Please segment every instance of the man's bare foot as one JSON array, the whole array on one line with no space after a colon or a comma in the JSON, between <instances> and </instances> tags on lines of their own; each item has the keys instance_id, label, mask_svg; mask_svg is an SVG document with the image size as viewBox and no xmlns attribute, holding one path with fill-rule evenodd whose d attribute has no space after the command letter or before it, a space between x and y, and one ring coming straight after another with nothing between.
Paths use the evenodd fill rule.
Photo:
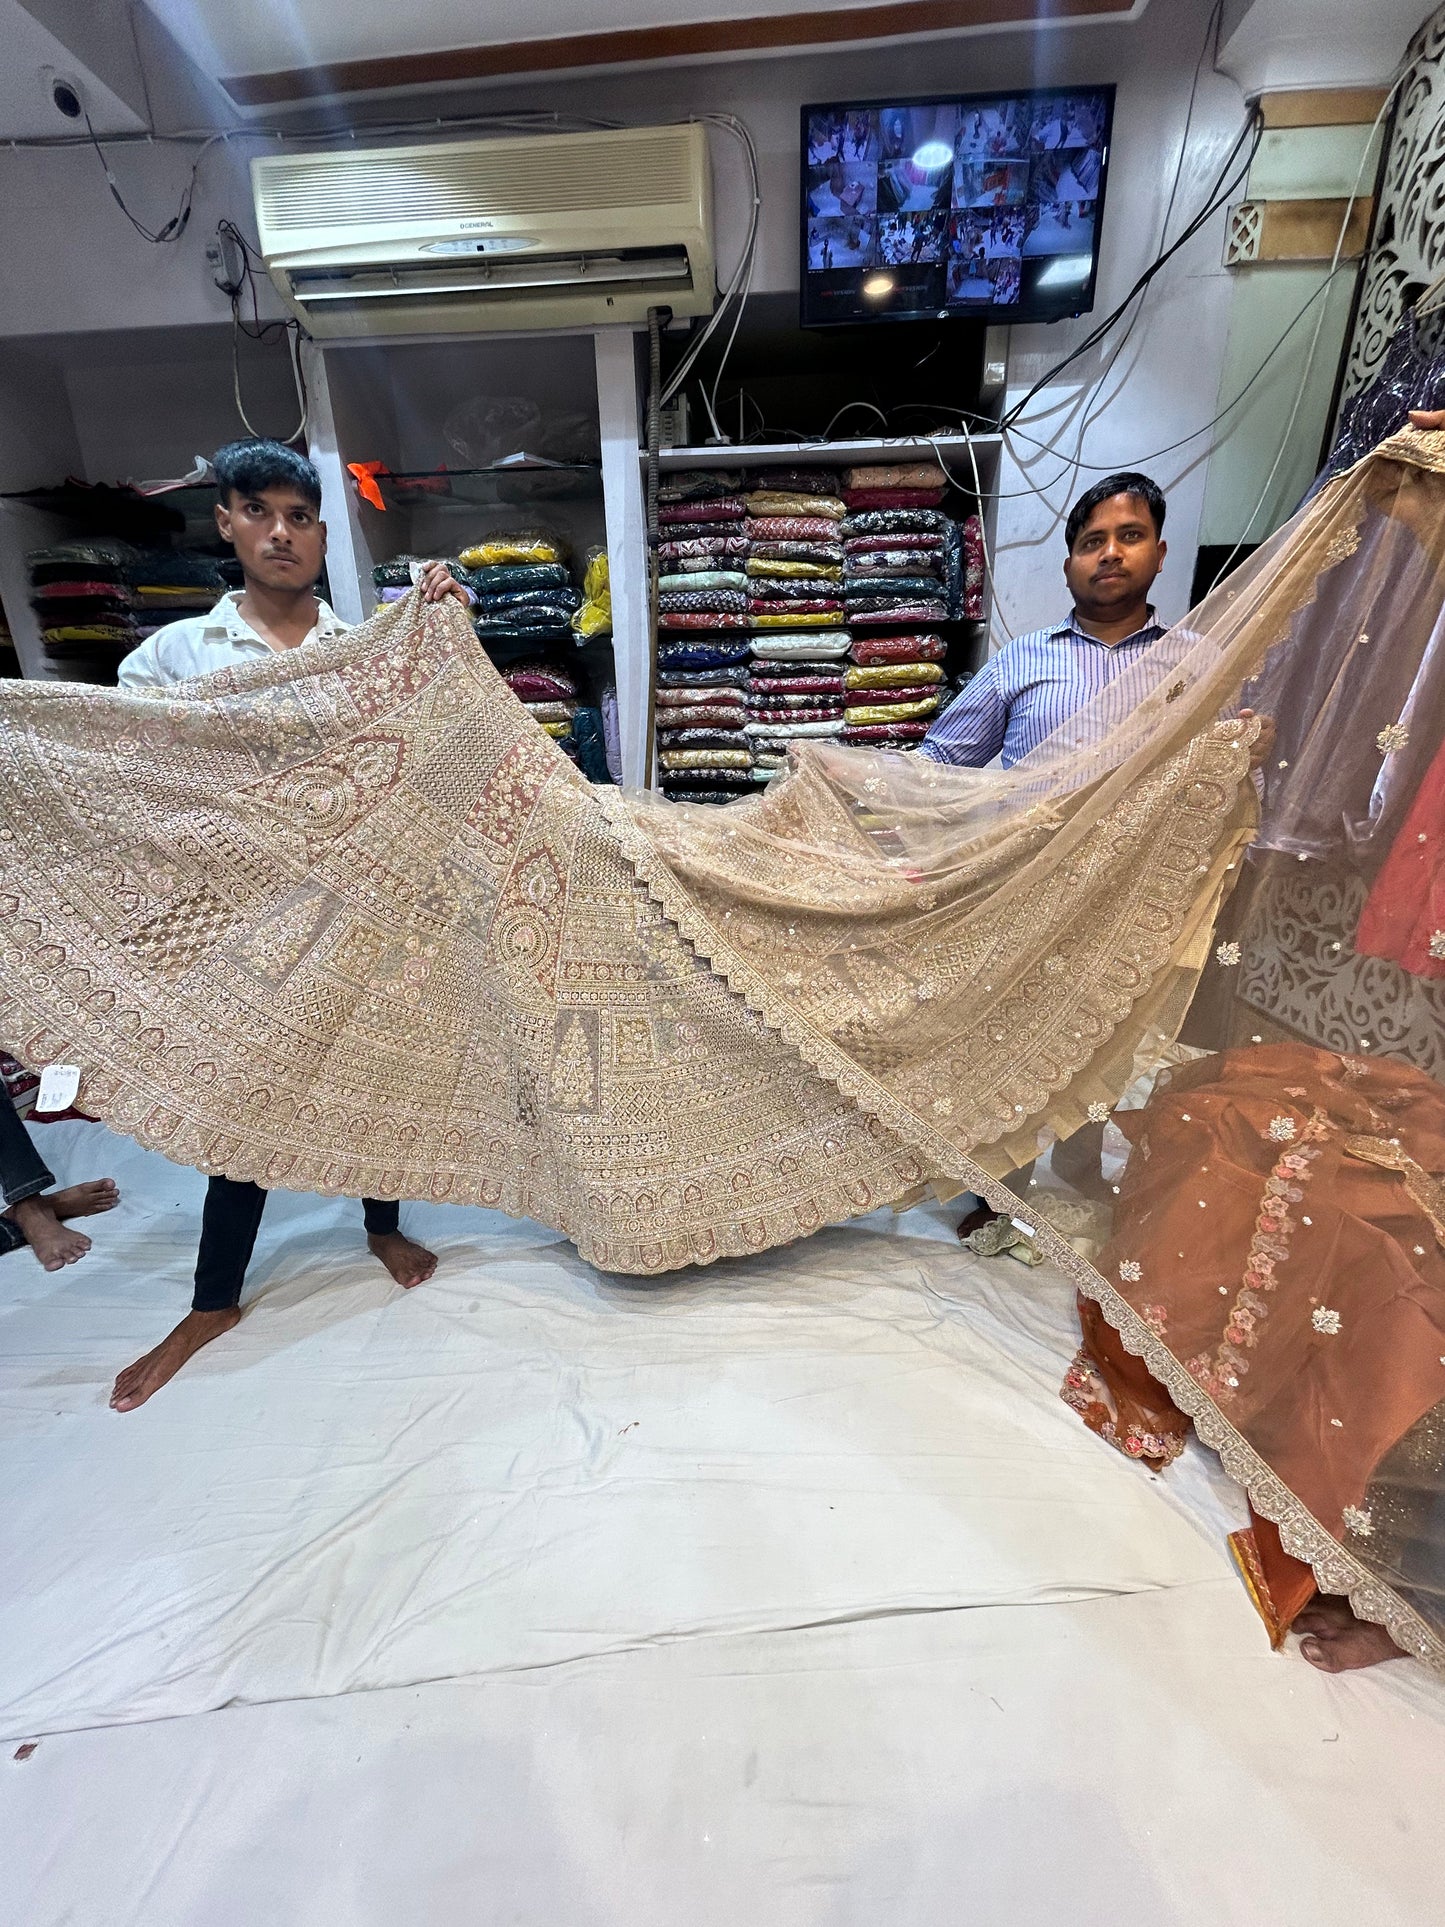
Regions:
<instances>
[{"instance_id":1,"label":"man's bare foot","mask_svg":"<svg viewBox=\"0 0 1445 1927\"><path fill-rule=\"evenodd\" d=\"M385 1234L367 1234L368 1249L379 1258L395 1281L405 1288L411 1288L431 1278L438 1263L436 1255L399 1232Z\"/></svg>"},{"instance_id":2,"label":"man's bare foot","mask_svg":"<svg viewBox=\"0 0 1445 1927\"><path fill-rule=\"evenodd\" d=\"M1382 1626L1356 1618L1346 1597L1334 1595L1318 1595L1298 1614L1291 1629L1302 1635L1300 1648L1302 1656L1319 1670L1336 1673L1365 1667L1406 1656Z\"/></svg>"},{"instance_id":3,"label":"man's bare foot","mask_svg":"<svg viewBox=\"0 0 1445 1927\"><path fill-rule=\"evenodd\" d=\"M242 1314L237 1306L215 1311L191 1311L159 1345L118 1375L109 1403L112 1409L123 1412L136 1409L172 1378L198 1350L236 1325Z\"/></svg>"},{"instance_id":4,"label":"man's bare foot","mask_svg":"<svg viewBox=\"0 0 1445 1927\"><path fill-rule=\"evenodd\" d=\"M107 1179L25 1199L10 1206L5 1212L23 1234L40 1265L51 1273L81 1259L91 1248L91 1240L83 1234L67 1230L60 1219L112 1209L120 1197L114 1181Z\"/></svg>"},{"instance_id":5,"label":"man's bare foot","mask_svg":"<svg viewBox=\"0 0 1445 1927\"><path fill-rule=\"evenodd\" d=\"M102 1213L113 1209L120 1202L120 1191L114 1179L106 1178L101 1180L87 1181L45 1194L44 1201L50 1204L57 1218L64 1220Z\"/></svg>"}]
</instances>

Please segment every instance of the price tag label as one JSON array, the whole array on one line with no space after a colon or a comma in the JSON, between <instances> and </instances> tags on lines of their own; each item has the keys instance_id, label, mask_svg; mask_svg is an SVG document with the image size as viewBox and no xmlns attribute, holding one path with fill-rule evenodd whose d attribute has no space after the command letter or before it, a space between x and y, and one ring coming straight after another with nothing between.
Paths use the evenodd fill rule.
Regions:
<instances>
[{"instance_id":1,"label":"price tag label","mask_svg":"<svg viewBox=\"0 0 1445 1927\"><path fill-rule=\"evenodd\" d=\"M1009 1222L1024 1235L1032 1237L1037 1235L1037 1228L1017 1217L1012 1217Z\"/></svg>"},{"instance_id":2,"label":"price tag label","mask_svg":"<svg viewBox=\"0 0 1445 1927\"><path fill-rule=\"evenodd\" d=\"M73 1065L54 1063L43 1070L34 1108L37 1112L51 1114L64 1112L72 1106L78 1093L81 1075L80 1069Z\"/></svg>"}]
</instances>

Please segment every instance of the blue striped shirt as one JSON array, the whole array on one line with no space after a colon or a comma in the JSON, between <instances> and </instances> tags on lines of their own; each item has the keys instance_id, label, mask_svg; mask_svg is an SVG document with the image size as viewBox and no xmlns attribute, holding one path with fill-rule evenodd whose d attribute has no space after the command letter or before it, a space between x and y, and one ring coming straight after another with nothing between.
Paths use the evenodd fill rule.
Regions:
<instances>
[{"instance_id":1,"label":"blue striped shirt","mask_svg":"<svg viewBox=\"0 0 1445 1927\"><path fill-rule=\"evenodd\" d=\"M1097 695L1165 631L1150 606L1144 626L1117 644L1105 644L1081 631L1074 613L1055 627L1026 633L1006 644L966 685L920 743L918 752L940 762L981 768L1000 755L1004 768L1014 765Z\"/></svg>"}]
</instances>

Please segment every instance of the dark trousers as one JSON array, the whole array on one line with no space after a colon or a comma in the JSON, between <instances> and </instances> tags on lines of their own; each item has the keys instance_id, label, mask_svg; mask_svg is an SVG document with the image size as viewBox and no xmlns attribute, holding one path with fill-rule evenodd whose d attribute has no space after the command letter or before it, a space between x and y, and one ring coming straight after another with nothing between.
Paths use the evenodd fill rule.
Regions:
<instances>
[{"instance_id":1,"label":"dark trousers","mask_svg":"<svg viewBox=\"0 0 1445 1927\"><path fill-rule=\"evenodd\" d=\"M0 1092L0 1195L7 1206L27 1200L54 1186L55 1179L41 1159L26 1128L7 1093ZM0 1216L0 1254L15 1250L27 1242L23 1233L11 1218Z\"/></svg>"},{"instance_id":2,"label":"dark trousers","mask_svg":"<svg viewBox=\"0 0 1445 1927\"><path fill-rule=\"evenodd\" d=\"M206 1312L237 1306L267 1199L267 1191L253 1183L214 1175L209 1181L204 1207L192 1310ZM364 1228L369 1235L388 1235L399 1230L399 1204L363 1198Z\"/></svg>"}]
</instances>

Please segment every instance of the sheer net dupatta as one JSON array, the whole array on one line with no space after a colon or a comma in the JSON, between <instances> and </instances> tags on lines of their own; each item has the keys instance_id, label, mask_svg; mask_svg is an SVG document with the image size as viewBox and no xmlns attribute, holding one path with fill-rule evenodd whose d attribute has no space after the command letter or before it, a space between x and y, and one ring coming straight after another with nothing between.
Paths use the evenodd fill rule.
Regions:
<instances>
[{"instance_id":1,"label":"sheer net dupatta","mask_svg":"<svg viewBox=\"0 0 1445 1927\"><path fill-rule=\"evenodd\" d=\"M1445 1671L1445 1099L1433 1034L1397 1023L1402 997L1421 997L1445 970L1445 762L1439 632L1445 593L1445 437L1404 434L1339 480L1275 544L1277 581L1308 548L1317 560L1314 588L1260 622L1244 698L1279 727L1263 773L1262 835L1247 863L1249 910L1215 935L1205 966L1215 1031L1191 1018L1191 1048L1095 1113L1103 1157L1074 1181L1091 1194L1093 1220L1069 1264L1079 1291L1084 1343L1063 1391L1087 1422L1130 1455L1162 1468L1180 1451L1191 1423L1248 1493L1257 1526L1238 1548L1246 1578L1276 1641L1316 1589L1349 1596L1357 1617L1384 1626L1398 1647ZM1029 1197L1041 1216L1077 1227L1080 1200L1044 1166ZM1253 982L1247 1004L1234 991L1253 946L1256 980L1276 960L1276 1008ZM1318 899L1345 909L1311 932L1311 877ZM1260 581L1257 562L1246 581L1230 580L1236 607Z\"/></svg>"}]
</instances>

